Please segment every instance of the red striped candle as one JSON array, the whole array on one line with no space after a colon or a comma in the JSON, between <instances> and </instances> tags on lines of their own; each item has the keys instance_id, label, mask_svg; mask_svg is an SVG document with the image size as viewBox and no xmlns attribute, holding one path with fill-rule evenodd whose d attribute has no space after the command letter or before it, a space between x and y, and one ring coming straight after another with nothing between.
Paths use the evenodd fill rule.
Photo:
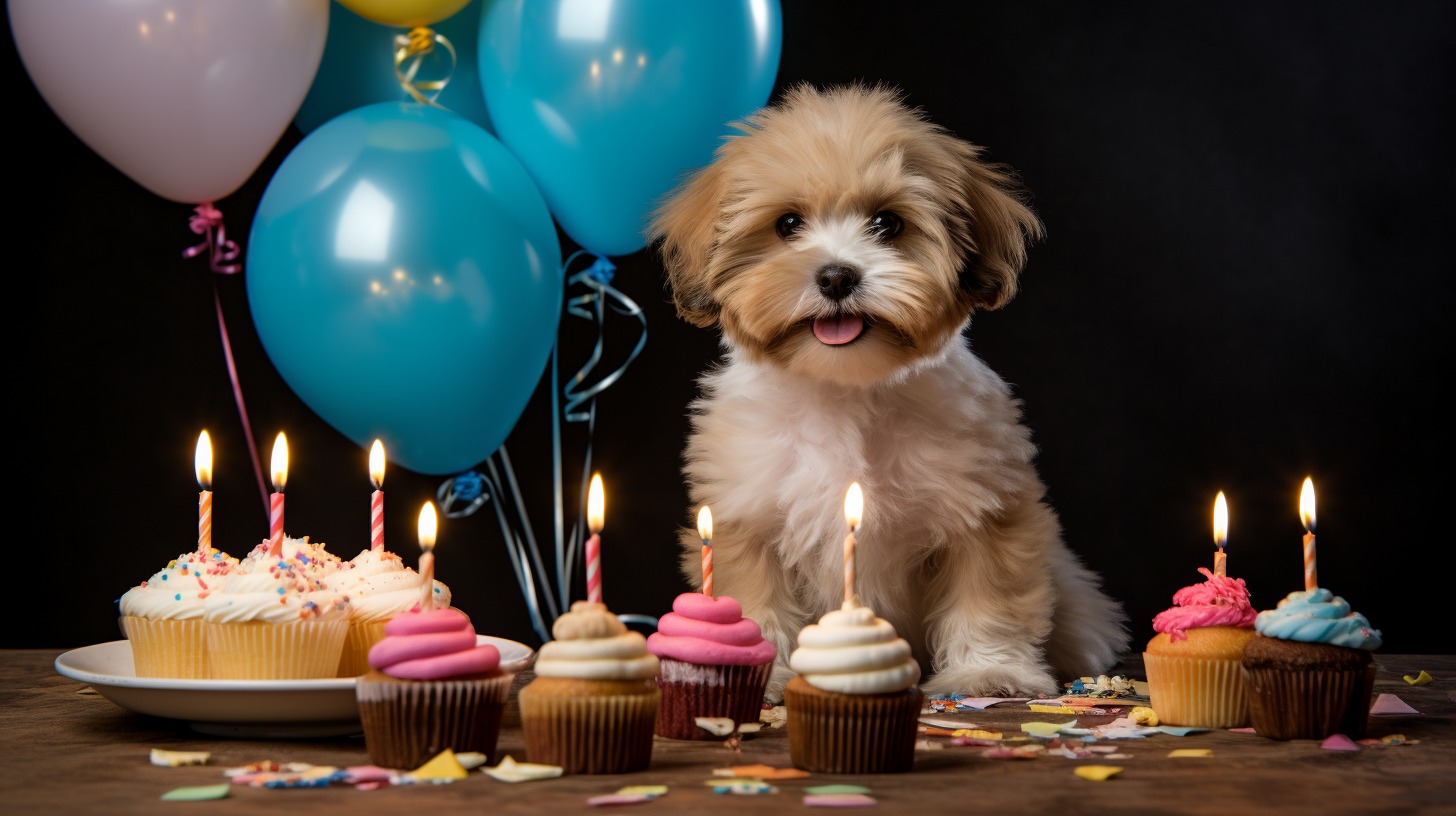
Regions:
<instances>
[{"instance_id":1,"label":"red striped candle","mask_svg":"<svg viewBox=\"0 0 1456 816\"><path fill-rule=\"evenodd\" d=\"M374 489L371 495L371 550L382 551L384 547L383 504L382 484L384 475L384 453L381 441L376 439L371 447L369 462L372 485Z\"/></svg>"},{"instance_id":2,"label":"red striped candle","mask_svg":"<svg viewBox=\"0 0 1456 816\"><path fill-rule=\"evenodd\" d=\"M195 470L200 489L199 498L198 541L198 554L204 557L210 556L212 542L212 498L211 485L212 463L212 450L208 433L204 429L199 437L195 453Z\"/></svg>"},{"instance_id":3,"label":"red striped candle","mask_svg":"<svg viewBox=\"0 0 1456 816\"><path fill-rule=\"evenodd\" d=\"M276 557L281 556L284 533L284 490L286 485L288 464L288 450L284 433L280 432L276 439L272 454L272 480L274 491L271 495L270 514L270 538L269 555Z\"/></svg>"},{"instance_id":4,"label":"red striped candle","mask_svg":"<svg viewBox=\"0 0 1456 816\"><path fill-rule=\"evenodd\" d=\"M704 505L699 512L697 522L700 538L702 542L702 593L709 596L714 596L713 555L712 543L713 527L711 512L708 506Z\"/></svg>"},{"instance_id":5,"label":"red striped candle","mask_svg":"<svg viewBox=\"0 0 1456 816\"><path fill-rule=\"evenodd\" d=\"M597 603L603 603L600 551L600 533L604 526L604 495L600 474L594 474L591 480L588 497L588 524L591 534L585 545L587 601Z\"/></svg>"},{"instance_id":6,"label":"red striped candle","mask_svg":"<svg viewBox=\"0 0 1456 816\"><path fill-rule=\"evenodd\" d=\"M1303 538L1303 551L1305 586L1307 592L1318 587L1316 560L1316 541L1315 534L1316 516L1314 488L1310 478L1306 477L1302 486L1300 498L1300 517L1306 532Z\"/></svg>"}]
</instances>

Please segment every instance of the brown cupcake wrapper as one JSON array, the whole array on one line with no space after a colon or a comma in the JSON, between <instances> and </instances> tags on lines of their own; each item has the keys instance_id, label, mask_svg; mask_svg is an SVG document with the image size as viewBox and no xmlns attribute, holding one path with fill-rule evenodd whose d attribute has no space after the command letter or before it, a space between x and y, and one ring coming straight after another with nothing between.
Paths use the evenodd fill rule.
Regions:
<instances>
[{"instance_id":1,"label":"brown cupcake wrapper","mask_svg":"<svg viewBox=\"0 0 1456 816\"><path fill-rule=\"evenodd\" d=\"M1218 659L1162 656L1143 653L1151 705L1161 722L1171 725L1212 728L1244 727L1249 724L1249 707L1242 667L1238 659Z\"/></svg>"},{"instance_id":2,"label":"brown cupcake wrapper","mask_svg":"<svg viewBox=\"0 0 1456 816\"><path fill-rule=\"evenodd\" d=\"M518 694L526 753L528 762L560 766L565 774L609 774L645 770L650 763L653 745L654 725L661 695L653 681L625 684L621 688L641 689L632 693L585 694L570 691L579 684L571 682L553 683L554 678L537 677Z\"/></svg>"},{"instance_id":3,"label":"brown cupcake wrapper","mask_svg":"<svg viewBox=\"0 0 1456 816\"><path fill-rule=\"evenodd\" d=\"M1339 733L1354 739L1364 738L1366 732L1376 667L1372 665L1364 668L1345 670L1312 670L1290 671L1275 669L1243 669L1249 697L1251 725L1259 735L1278 740L1301 739L1320 739Z\"/></svg>"},{"instance_id":4,"label":"brown cupcake wrapper","mask_svg":"<svg viewBox=\"0 0 1456 816\"><path fill-rule=\"evenodd\" d=\"M657 681L662 694L654 732L661 737L686 740L723 740L726 736L717 736L697 726L696 719L700 717L727 718L738 724L760 722L763 696L772 667L772 662L753 666L717 665L702 665L662 657Z\"/></svg>"},{"instance_id":5,"label":"brown cupcake wrapper","mask_svg":"<svg viewBox=\"0 0 1456 816\"><path fill-rule=\"evenodd\" d=\"M447 748L455 752L478 752L486 755L491 765L497 761L496 750L506 700L515 677L514 673L503 673L493 677L449 679L426 681L399 680L371 671L356 682L356 695L368 753L372 762L382 767L405 770L415 769Z\"/></svg>"},{"instance_id":6,"label":"brown cupcake wrapper","mask_svg":"<svg viewBox=\"0 0 1456 816\"><path fill-rule=\"evenodd\" d=\"M120 617L119 622L122 631L130 643L136 676L181 679L208 679L211 675L203 619L155 619L126 615Z\"/></svg>"},{"instance_id":7,"label":"brown cupcake wrapper","mask_svg":"<svg viewBox=\"0 0 1456 816\"><path fill-rule=\"evenodd\" d=\"M335 677L348 624L346 619L325 621L313 620L288 623L249 622L204 624L212 679L314 679Z\"/></svg>"},{"instance_id":8,"label":"brown cupcake wrapper","mask_svg":"<svg viewBox=\"0 0 1456 816\"><path fill-rule=\"evenodd\" d=\"M918 687L895 693L857 695L828 692L815 688L798 676L785 686L785 707L791 762L795 767L812 772L840 774L893 773L909 771L913 765L918 719L925 698Z\"/></svg>"}]
</instances>

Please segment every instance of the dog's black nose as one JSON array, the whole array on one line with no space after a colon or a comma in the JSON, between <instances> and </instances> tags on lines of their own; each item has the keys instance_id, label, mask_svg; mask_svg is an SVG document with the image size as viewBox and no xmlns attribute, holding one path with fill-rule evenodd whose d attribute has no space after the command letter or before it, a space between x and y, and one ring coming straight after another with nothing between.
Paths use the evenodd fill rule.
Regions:
<instances>
[{"instance_id":1,"label":"dog's black nose","mask_svg":"<svg viewBox=\"0 0 1456 816\"><path fill-rule=\"evenodd\" d=\"M823 266L817 273L817 284L821 293L829 299L836 302L844 300L854 291L860 281L860 272L853 267L836 264Z\"/></svg>"}]
</instances>

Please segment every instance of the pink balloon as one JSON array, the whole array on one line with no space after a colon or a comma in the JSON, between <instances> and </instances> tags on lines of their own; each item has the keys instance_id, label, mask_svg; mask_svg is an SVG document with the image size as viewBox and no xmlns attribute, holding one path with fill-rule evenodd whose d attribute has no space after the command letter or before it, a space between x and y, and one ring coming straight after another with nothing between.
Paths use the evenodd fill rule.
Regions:
<instances>
[{"instance_id":1,"label":"pink balloon","mask_svg":"<svg viewBox=\"0 0 1456 816\"><path fill-rule=\"evenodd\" d=\"M270 153L301 106L320 66L328 29L329 0L7 0L10 25L23 64L44 99L65 125L93 150L139 184L163 198L193 204L218 201L240 188Z\"/></svg>"}]
</instances>

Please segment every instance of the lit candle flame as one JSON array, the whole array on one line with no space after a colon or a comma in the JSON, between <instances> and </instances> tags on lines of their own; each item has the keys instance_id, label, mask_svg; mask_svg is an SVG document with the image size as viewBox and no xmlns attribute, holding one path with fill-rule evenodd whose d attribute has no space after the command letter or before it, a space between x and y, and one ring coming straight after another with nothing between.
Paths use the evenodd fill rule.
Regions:
<instances>
[{"instance_id":1,"label":"lit candle flame","mask_svg":"<svg viewBox=\"0 0 1456 816\"><path fill-rule=\"evenodd\" d=\"M430 553L434 548L436 541L438 524L436 511L433 502L427 501L421 509L418 524L418 534L420 546L423 552Z\"/></svg>"},{"instance_id":2,"label":"lit candle flame","mask_svg":"<svg viewBox=\"0 0 1456 816\"><path fill-rule=\"evenodd\" d=\"M713 522L711 512L708 506L704 505L699 511L697 519L697 527L700 538L705 544L711 541L713 534Z\"/></svg>"},{"instance_id":3,"label":"lit candle flame","mask_svg":"<svg viewBox=\"0 0 1456 816\"><path fill-rule=\"evenodd\" d=\"M1221 551L1225 548L1227 541L1228 522L1229 524L1227 503L1224 492L1220 491L1216 498L1213 517L1213 530L1214 542Z\"/></svg>"},{"instance_id":4,"label":"lit candle flame","mask_svg":"<svg viewBox=\"0 0 1456 816\"><path fill-rule=\"evenodd\" d=\"M372 486L376 490L382 489L385 462L384 451L381 440L375 439L372 445L369 456L369 467Z\"/></svg>"},{"instance_id":5,"label":"lit candle flame","mask_svg":"<svg viewBox=\"0 0 1456 816\"><path fill-rule=\"evenodd\" d=\"M604 495L601 477L599 473L593 475L590 483L587 508L588 523L591 533L595 534L600 533L604 526Z\"/></svg>"},{"instance_id":6,"label":"lit candle flame","mask_svg":"<svg viewBox=\"0 0 1456 816\"><path fill-rule=\"evenodd\" d=\"M207 491L211 491L213 454L209 433L204 429L200 435L197 443L195 455L195 468L197 480L201 489Z\"/></svg>"},{"instance_id":7,"label":"lit candle flame","mask_svg":"<svg viewBox=\"0 0 1456 816\"><path fill-rule=\"evenodd\" d=\"M272 473L272 481L275 492L283 492L286 486L288 466L288 448L284 433L280 432L276 438L272 453L271 465Z\"/></svg>"},{"instance_id":8,"label":"lit candle flame","mask_svg":"<svg viewBox=\"0 0 1456 816\"><path fill-rule=\"evenodd\" d=\"M1306 477L1302 486L1299 503L1301 521L1307 532L1314 533L1316 522L1316 507L1314 490L1311 478Z\"/></svg>"},{"instance_id":9,"label":"lit candle flame","mask_svg":"<svg viewBox=\"0 0 1456 816\"><path fill-rule=\"evenodd\" d=\"M845 502L845 516L846 522L851 531L856 531L861 523L863 511L863 497L862 490L858 482L853 482L847 491Z\"/></svg>"}]
</instances>

